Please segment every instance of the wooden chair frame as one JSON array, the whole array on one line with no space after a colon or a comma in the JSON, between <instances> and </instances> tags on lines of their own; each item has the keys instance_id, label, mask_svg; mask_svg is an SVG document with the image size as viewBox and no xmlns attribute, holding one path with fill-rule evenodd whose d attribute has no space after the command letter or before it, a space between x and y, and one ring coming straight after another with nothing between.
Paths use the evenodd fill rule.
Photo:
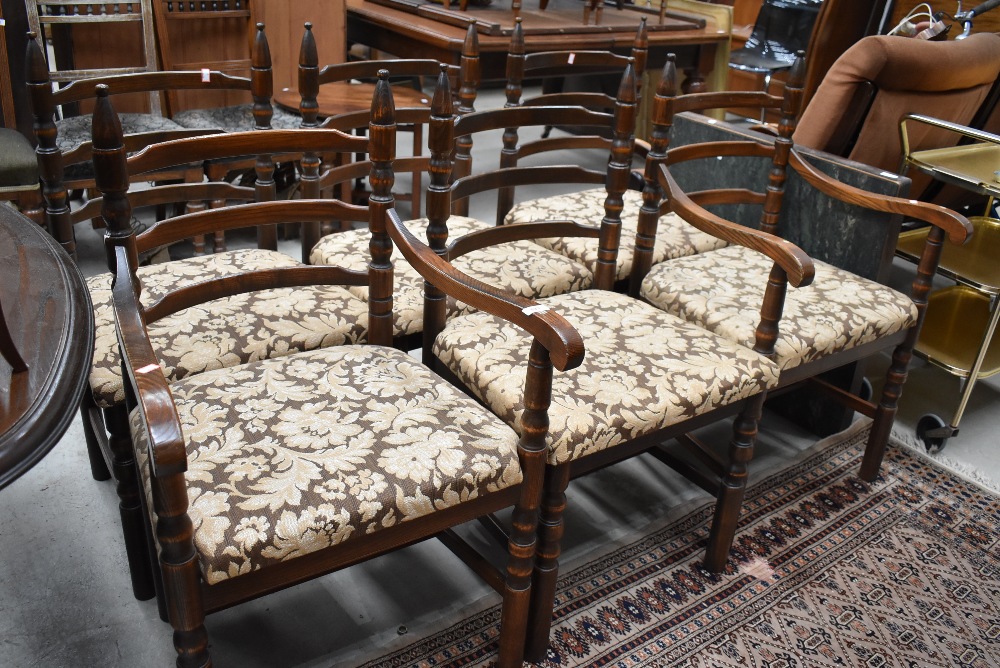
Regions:
<instances>
[{"instance_id":1,"label":"wooden chair frame","mask_svg":"<svg viewBox=\"0 0 1000 668\"><path fill-rule=\"evenodd\" d=\"M945 236L953 243L963 244L972 230L965 217L941 207L903 198L874 194L839 182L817 170L793 146L791 139L801 98L805 67L801 54L792 70L781 106L782 115L773 147L750 141L712 143L667 149L672 116L678 112L737 105L766 106L774 101L760 93L706 93L672 97L676 90L676 70L669 59L654 102L654 131L647 160L636 255L629 292L637 297L641 283L650 268L652 247L657 221L665 210L674 211L699 230L764 253L774 261L761 309L761 318L756 330L754 351L773 357L781 322L783 304L788 287L803 287L812 280L803 259L782 257L760 246L756 232L731 223L703 208L710 205L746 203L762 206L760 231L776 238L788 166L819 192L834 199L874 210L916 218L935 226L924 249L910 296L919 314L913 327L868 343L807 362L781 373L779 384L770 394L780 393L806 380L822 388L827 394L874 420L859 476L870 481L877 477L913 351L924 318L928 294ZM687 160L713 158L720 156L757 156L772 162L766 192L759 193L727 188L685 194L671 174L671 167ZM876 405L818 379L820 373L869 357L877 351L895 346L880 401ZM705 459L704 449L688 442L696 451L694 456ZM671 464L690 469L674 457Z\"/></svg>"},{"instance_id":2,"label":"wooden chair frame","mask_svg":"<svg viewBox=\"0 0 1000 668\"><path fill-rule=\"evenodd\" d=\"M113 131L113 111L106 95L101 98L94 124L99 186L104 196L103 213L107 221L109 248L115 257L115 309L128 379L129 403L140 409L150 442L149 461L154 482L152 488L160 566L179 665L209 666L204 614L358 562L376 554L411 544L481 515L515 505L514 525L506 573L477 564L487 581L503 595L505 602L501 625L500 666L520 666L530 593L535 527L542 484L544 442L531 432L520 439L519 452L524 480L520 485L336 546L211 586L200 581L187 505L184 476L186 465L182 428L173 409L170 391L145 332L148 323L199 301L205 293L215 297L257 290L263 281L282 286L308 285L317 282L370 286L369 327L371 343L387 346L391 341L391 265L389 257L393 242L406 247L412 240L400 234L401 222L392 207L392 163L395 129L387 72L382 73L374 101L368 140L325 130L327 148L368 153L372 160L369 222L373 235L370 271L353 272L334 267L305 267L294 270L270 270L256 279L246 275L194 286L145 308L139 300L140 286L135 275L137 251L145 245L176 237L182 238L216 225L233 228L246 226L248 221L281 219L318 221L351 213L355 207L333 200L306 200L255 204L189 214L155 226L139 241L129 226L128 168L147 169L163 166L183 154L175 141L157 146L127 160L122 142ZM474 290L474 282L462 276L427 249L403 249L413 263L432 274L436 283L459 298L474 299L481 308L508 314L524 306L520 301ZM583 348L576 331L555 314L531 315L514 316L539 337L537 357L552 358L559 368L571 368L582 360ZM316 131L273 131L287 146L295 136L314 143ZM243 142L249 152L256 137L229 135L233 142ZM527 386L532 389L539 380L529 376Z\"/></svg>"},{"instance_id":3,"label":"wooden chair frame","mask_svg":"<svg viewBox=\"0 0 1000 668\"><path fill-rule=\"evenodd\" d=\"M578 167L543 168L531 167L503 167L494 172L456 178L449 186L450 141L453 136L495 128L515 128L527 124L545 125L548 114L560 115L567 122L589 118L595 126L601 113L577 107L510 107L457 117L449 116L442 104L435 106L430 135L438 141L431 148L431 184L428 191L428 250L449 260L494 243L554 236L582 236L599 238L599 256L595 272L595 287L609 291L614 285L622 196L630 180L636 100L634 70L629 65L623 78L614 120L608 171L595 182L607 184L606 214L599 229L569 221L510 224L470 234L447 243L447 220L456 200L487 189L560 178L585 171ZM752 448L764 396L760 395L718 407L711 412L574 461L555 466L546 463L546 481L542 504L527 645L527 660L541 660L546 650L554 600L566 488L570 479L644 452L668 438L685 438L689 431L724 418L737 416L730 445L730 459L718 491L719 501L706 558L710 568L717 570L724 566L735 530L735 522L745 485L746 467ZM444 295L435 287L434 273L417 267L427 280L424 323L423 358L445 375L459 382L435 357L431 347L445 323ZM547 409L551 401L552 366L536 355L542 347L536 341L532 347L529 376L543 374L541 395L525 394L524 405L532 411ZM809 259L800 251L794 254L768 234L753 232L770 251L801 263L803 278L808 272ZM524 414L521 430L537 430L544 436L548 421ZM507 529L492 518L482 520L494 535L507 536ZM389 227L394 239L406 236L415 247L411 234L400 225ZM499 289L480 285L479 290L498 295ZM499 315L519 325L512 311ZM407 260L411 260L411 249L399 244Z\"/></svg>"}]
</instances>

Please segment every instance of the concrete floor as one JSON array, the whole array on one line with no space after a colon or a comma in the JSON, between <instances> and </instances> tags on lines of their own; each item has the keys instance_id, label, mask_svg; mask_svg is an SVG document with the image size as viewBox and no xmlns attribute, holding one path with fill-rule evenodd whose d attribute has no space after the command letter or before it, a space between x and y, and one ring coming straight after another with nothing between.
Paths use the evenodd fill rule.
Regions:
<instances>
[{"instance_id":1,"label":"concrete floor","mask_svg":"<svg viewBox=\"0 0 1000 668\"><path fill-rule=\"evenodd\" d=\"M78 417L58 445L40 464L0 493L0 666L165 666L174 662L170 627L159 619L155 601L137 602L131 595L118 521L117 498L112 483L96 483L90 477L81 425ZM354 666L485 606L497 604L498 598L433 540L209 617L207 624L216 666ZM709 497L654 460L641 457L574 482L570 487L564 570L685 511ZM962 433L941 453L956 467L966 467L1000 481L1000 383L995 379L978 384L962 423ZM903 438L912 437L916 420L927 411L949 417L958 398L959 380L917 360L902 400L896 428ZM778 418L766 414L752 476L767 475L813 445L815 438ZM84 272L99 271L103 265L98 233L80 227ZM886 360L876 360L871 367L873 379L879 376ZM709 429L722 435L725 425ZM904 281L907 267L897 268Z\"/></svg>"}]
</instances>

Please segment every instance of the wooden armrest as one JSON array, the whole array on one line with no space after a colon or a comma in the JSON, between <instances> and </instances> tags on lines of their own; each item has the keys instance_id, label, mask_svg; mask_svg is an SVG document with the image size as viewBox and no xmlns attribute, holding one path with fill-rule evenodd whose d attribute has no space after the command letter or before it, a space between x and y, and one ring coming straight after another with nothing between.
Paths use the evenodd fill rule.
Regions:
<instances>
[{"instance_id":1,"label":"wooden armrest","mask_svg":"<svg viewBox=\"0 0 1000 668\"><path fill-rule=\"evenodd\" d=\"M584 355L584 345L580 333L557 312L549 310L533 301L499 289L472 278L456 269L413 235L405 226L393 208L388 213L388 233L410 265L420 273L423 278L449 295L466 303L475 308L486 311L521 327L537 339L548 350L553 366L564 371L580 366Z\"/></svg>"},{"instance_id":2,"label":"wooden armrest","mask_svg":"<svg viewBox=\"0 0 1000 668\"><path fill-rule=\"evenodd\" d=\"M151 468L155 478L184 472L187 468L187 459L182 430L168 385L157 358L149 342L143 321L138 296L132 286L126 246L115 246L116 269L112 288L115 316L122 353L124 370L135 389L136 399L143 416L149 439Z\"/></svg>"},{"instance_id":3,"label":"wooden armrest","mask_svg":"<svg viewBox=\"0 0 1000 668\"><path fill-rule=\"evenodd\" d=\"M761 252L770 258L784 270L787 275L789 283L796 287L802 287L812 282L815 272L813 261L805 252L790 242L767 233L735 224L715 215L698 205L681 190L665 165L660 165L660 181L672 205L672 210L680 215L688 222L698 229L717 238Z\"/></svg>"},{"instance_id":4,"label":"wooden armrest","mask_svg":"<svg viewBox=\"0 0 1000 668\"><path fill-rule=\"evenodd\" d=\"M790 154L789 163L807 182L821 192L838 200L881 211L902 214L928 223L945 231L953 244L963 245L972 234L973 228L967 218L945 207L915 200L876 194L843 183L819 171L809 164L801 154L793 148Z\"/></svg>"}]
</instances>

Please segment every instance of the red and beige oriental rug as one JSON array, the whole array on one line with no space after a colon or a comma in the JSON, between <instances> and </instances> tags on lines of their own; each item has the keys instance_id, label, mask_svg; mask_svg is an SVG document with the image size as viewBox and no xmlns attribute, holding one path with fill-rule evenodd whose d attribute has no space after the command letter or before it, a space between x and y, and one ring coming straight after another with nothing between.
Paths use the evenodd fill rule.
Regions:
<instances>
[{"instance_id":1,"label":"red and beige oriental rug","mask_svg":"<svg viewBox=\"0 0 1000 668\"><path fill-rule=\"evenodd\" d=\"M619 549L568 572L561 578L549 654L541 666L552 668L569 666L846 667L1000 666L1000 498L899 447L891 447L879 480L870 485L856 477L866 431L855 432L749 489L730 572L713 577L698 566L712 509L710 504ZM467 618L441 632L367 664L365 668L415 666L486 666L494 655L498 606Z\"/></svg>"}]
</instances>

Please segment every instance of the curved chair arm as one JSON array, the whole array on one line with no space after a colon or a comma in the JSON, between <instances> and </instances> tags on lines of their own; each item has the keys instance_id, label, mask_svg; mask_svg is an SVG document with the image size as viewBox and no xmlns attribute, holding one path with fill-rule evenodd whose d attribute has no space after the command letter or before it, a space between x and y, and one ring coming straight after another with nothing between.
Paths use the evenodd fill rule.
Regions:
<instances>
[{"instance_id":1,"label":"curved chair arm","mask_svg":"<svg viewBox=\"0 0 1000 668\"><path fill-rule=\"evenodd\" d=\"M849 203L891 213L897 213L926 222L945 231L953 244L963 245L972 234L973 228L967 218L945 207L916 200L875 194L843 183L815 169L794 147L790 153L789 164L807 182L818 190L833 198Z\"/></svg>"},{"instance_id":2,"label":"curved chair arm","mask_svg":"<svg viewBox=\"0 0 1000 668\"><path fill-rule=\"evenodd\" d=\"M577 367L582 363L584 355L584 343L578 331L559 314L532 300L501 290L470 277L456 269L413 235L405 226L394 209L389 209L387 232L410 265L420 273L423 278L449 295L478 309L486 311L522 328L536 338L548 350L553 366L562 371Z\"/></svg>"},{"instance_id":3,"label":"curved chair arm","mask_svg":"<svg viewBox=\"0 0 1000 668\"><path fill-rule=\"evenodd\" d=\"M158 360L149 342L143 321L137 292L133 286L126 246L119 245L115 247L116 269L112 290L115 316L125 372L135 390L136 399L143 416L149 438L151 467L154 477L160 477L181 473L187 470L187 459L182 431L169 387Z\"/></svg>"},{"instance_id":4,"label":"curved chair arm","mask_svg":"<svg viewBox=\"0 0 1000 668\"><path fill-rule=\"evenodd\" d=\"M665 165L660 165L660 183L672 204L672 210L698 229L717 238L761 252L773 260L787 275L789 283L795 287L802 287L811 283L815 274L814 262L805 252L792 243L771 234L732 223L708 211L694 202L678 185Z\"/></svg>"}]
</instances>

